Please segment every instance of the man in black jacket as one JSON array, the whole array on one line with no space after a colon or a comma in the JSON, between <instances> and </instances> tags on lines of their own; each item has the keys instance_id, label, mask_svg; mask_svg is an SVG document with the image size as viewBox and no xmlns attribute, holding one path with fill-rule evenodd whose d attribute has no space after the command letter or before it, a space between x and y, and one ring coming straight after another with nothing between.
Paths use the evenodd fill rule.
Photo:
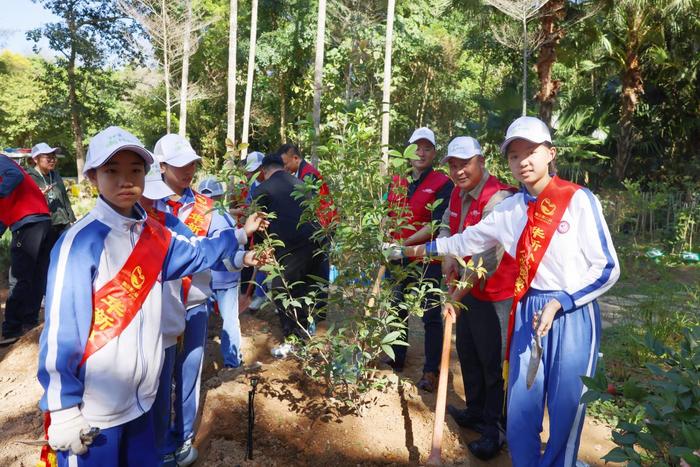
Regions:
<instances>
[{"instance_id":1,"label":"man in black jacket","mask_svg":"<svg viewBox=\"0 0 700 467\"><path fill-rule=\"evenodd\" d=\"M312 237L319 227L309 222L299 223L304 208L301 200L293 195L294 188L304 183L284 170L284 165L280 154L271 154L264 157L261 166L266 179L252 191L252 195L263 212L274 213L275 217L271 219L268 234L282 241L285 245L275 248L275 257L283 269L280 276L274 277L271 283L271 292L276 304L285 338L294 335L303 339L308 336L310 326L309 317L310 311L314 310L314 304L308 305L298 298L317 293L319 285L311 276L323 277L321 255L314 254L320 247ZM289 351L289 345L283 344L279 349L273 349L273 355L284 356ZM291 304L285 306L283 298L286 292L299 303L295 306ZM257 238L256 244L263 239Z\"/></svg>"}]
</instances>

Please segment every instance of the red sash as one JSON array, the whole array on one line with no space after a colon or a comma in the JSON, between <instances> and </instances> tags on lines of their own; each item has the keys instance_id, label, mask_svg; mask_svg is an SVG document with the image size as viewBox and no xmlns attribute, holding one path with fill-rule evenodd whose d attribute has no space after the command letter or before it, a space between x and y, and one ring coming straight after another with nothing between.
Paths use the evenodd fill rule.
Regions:
<instances>
[{"instance_id":1,"label":"red sash","mask_svg":"<svg viewBox=\"0 0 700 467\"><path fill-rule=\"evenodd\" d=\"M195 201L193 208L184 223L196 236L206 236L208 232L211 223L214 206L213 200L193 190ZM187 300L191 286L192 280L191 276L182 277L182 291L183 303L186 305Z\"/></svg>"},{"instance_id":2,"label":"red sash","mask_svg":"<svg viewBox=\"0 0 700 467\"><path fill-rule=\"evenodd\" d=\"M123 332L139 311L161 272L171 237L170 231L151 218L147 216L143 230L135 246L121 270L114 277L93 294L93 318L92 327L81 362L81 366L94 353Z\"/></svg>"},{"instance_id":3,"label":"red sash","mask_svg":"<svg viewBox=\"0 0 700 467\"><path fill-rule=\"evenodd\" d=\"M208 232L212 217L212 211L214 207L214 203L213 200L199 193L193 191L195 202L192 210L184 222L196 236L206 236Z\"/></svg>"},{"instance_id":4,"label":"red sash","mask_svg":"<svg viewBox=\"0 0 700 467\"><path fill-rule=\"evenodd\" d=\"M505 359L503 369L504 380L507 385L508 368L511 340L514 328L516 307L519 301L527 292L548 247L571 199L580 186L554 176L545 188L538 196L536 201L528 205L527 214L527 222L518 241L516 252L516 261L518 268L518 275L515 281L513 302L510 311L507 338Z\"/></svg>"}]
</instances>

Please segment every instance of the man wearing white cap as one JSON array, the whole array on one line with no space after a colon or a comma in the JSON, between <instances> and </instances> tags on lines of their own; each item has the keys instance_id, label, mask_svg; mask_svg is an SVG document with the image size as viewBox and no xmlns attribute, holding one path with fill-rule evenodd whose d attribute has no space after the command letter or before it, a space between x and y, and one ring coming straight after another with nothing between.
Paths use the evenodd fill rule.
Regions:
<instances>
[{"instance_id":1,"label":"man wearing white cap","mask_svg":"<svg viewBox=\"0 0 700 467\"><path fill-rule=\"evenodd\" d=\"M0 224L3 232L8 226L13 234L10 249L12 275L16 281L5 304L5 312L0 345L8 345L14 343L27 331L38 324L39 312L45 289L51 244L51 224L46 200L29 174L5 154L0 156Z\"/></svg>"},{"instance_id":2,"label":"man wearing white cap","mask_svg":"<svg viewBox=\"0 0 700 467\"><path fill-rule=\"evenodd\" d=\"M51 248L63 231L69 227L76 219L62 178L56 169L56 165L59 148L51 147L45 143L39 143L32 148L31 159L33 166L28 168L27 172L37 184L47 200L51 215L52 229Z\"/></svg>"},{"instance_id":3,"label":"man wearing white cap","mask_svg":"<svg viewBox=\"0 0 700 467\"><path fill-rule=\"evenodd\" d=\"M411 173L408 179L396 175L389 190L388 201L394 215L405 217L398 222L398 228L392 234L396 240L401 240L405 246L423 243L431 239L432 234L431 221L440 222L448 203L453 184L444 173L433 170L433 164L436 156L435 139L433 131L426 127L416 129L409 140L409 144L416 144L416 159L411 161ZM436 388L443 334L442 321L440 310L439 295L429 294L423 306L429 306L422 318L425 331L424 345L425 359L422 376L418 383L419 388L431 392ZM439 287L441 273L439 263L433 263L426 266L420 275L426 280L434 282L434 287ZM386 362L397 371L402 371L406 357L406 346L393 346L395 358ZM396 301L404 300L404 294L412 294L411 287L416 281L416 274L406 278L395 290ZM427 207L441 199L438 206L431 212ZM407 314L401 310L401 318L407 320ZM407 267L410 263L406 261L402 264Z\"/></svg>"},{"instance_id":4,"label":"man wearing white cap","mask_svg":"<svg viewBox=\"0 0 700 467\"><path fill-rule=\"evenodd\" d=\"M160 465L155 443L151 408L156 395L163 360L162 315L162 288L157 284L207 269L223 259L230 264L254 263L253 253L241 254L237 246L246 242L248 235L265 223L256 218L243 229L227 229L214 239L207 238L192 242L148 216L138 203L144 189L146 170L153 161L152 155L135 136L118 127L110 127L92 137L83 171L100 193L95 207L61 237L52 252L46 301L46 323L39 342L38 378L45 391L39 406L49 416L48 443L56 451L58 466L89 466Z\"/></svg>"},{"instance_id":5,"label":"man wearing white cap","mask_svg":"<svg viewBox=\"0 0 700 467\"><path fill-rule=\"evenodd\" d=\"M207 326L210 309L209 299L214 295L211 286L211 271L204 271L183 280L183 290L182 297L187 309L186 326L183 338L183 346L176 359L175 370L176 391L175 396L175 416L174 433L178 440L180 447L176 455L178 465L189 465L197 459L197 452L192 443L194 435L194 424L199 406L201 372L207 335ZM169 134L162 137L155 145L154 154L161 163L164 181L175 194L156 202L156 209L175 215L183 222L199 237L216 237L220 231L235 226L235 222L228 215L224 216L214 209L213 200L195 191L191 187L200 157L196 153L186 138L176 134ZM225 366L236 367L241 365L240 353L236 352L229 361L225 361ZM223 263L219 263L211 269L228 270Z\"/></svg>"},{"instance_id":6,"label":"man wearing white cap","mask_svg":"<svg viewBox=\"0 0 700 467\"><path fill-rule=\"evenodd\" d=\"M469 450L479 459L490 459L499 452L502 440L503 384L501 364L504 352L508 315L512 300L516 270L514 260L499 246L470 258L476 266L480 264L486 269L486 278L480 279L471 271L460 274L457 260L450 256L443 258L442 269L452 297L467 307L467 312L458 314L456 328L456 345L461 367L466 399L466 409L461 410L449 404L447 410L459 425L480 432L482 437L468 444ZM474 225L490 214L496 205L514 193L516 189L501 182L487 171L480 144L475 138L460 136L450 141L446 157L441 161L447 164L455 187L451 194L449 205L443 217L439 238L461 233L467 226ZM469 288L456 289L454 280L471 283Z\"/></svg>"}]
</instances>

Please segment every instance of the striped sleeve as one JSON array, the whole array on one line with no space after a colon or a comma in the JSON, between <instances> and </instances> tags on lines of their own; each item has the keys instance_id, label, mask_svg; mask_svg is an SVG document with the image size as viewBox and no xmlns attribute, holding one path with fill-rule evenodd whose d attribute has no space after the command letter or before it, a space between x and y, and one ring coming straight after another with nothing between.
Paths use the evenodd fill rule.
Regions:
<instances>
[{"instance_id":1,"label":"striped sleeve","mask_svg":"<svg viewBox=\"0 0 700 467\"><path fill-rule=\"evenodd\" d=\"M42 410L54 411L72 407L81 403L84 387L80 365L92 322L92 311L93 281L97 266L109 229L102 223L86 218L64 234L52 250L47 283L45 323L40 339L39 346L38 379L45 391L39 404Z\"/></svg>"},{"instance_id":2,"label":"striped sleeve","mask_svg":"<svg viewBox=\"0 0 700 467\"><path fill-rule=\"evenodd\" d=\"M568 311L582 306L592 301L610 289L616 282L620 274L620 269L618 260L607 225L603 216L600 201L586 188L580 190L578 205L578 238L581 249L589 265L588 270L581 274L574 283L569 285L565 291L567 297L563 297L562 306L563 311Z\"/></svg>"}]
</instances>

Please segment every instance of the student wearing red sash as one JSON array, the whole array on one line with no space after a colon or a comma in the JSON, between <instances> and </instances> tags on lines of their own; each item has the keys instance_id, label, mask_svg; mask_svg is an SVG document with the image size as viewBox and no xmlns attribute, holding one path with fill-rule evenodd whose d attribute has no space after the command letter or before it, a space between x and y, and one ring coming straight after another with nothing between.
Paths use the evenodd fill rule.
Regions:
<instances>
[{"instance_id":1,"label":"student wearing red sash","mask_svg":"<svg viewBox=\"0 0 700 467\"><path fill-rule=\"evenodd\" d=\"M507 411L507 439L514 466L572 466L576 464L581 431L585 416L585 405L579 401L585 390L580 376L593 376L598 355L601 327L600 313L596 298L612 287L619 277L619 265L599 201L589 190L551 175L556 152L547 125L535 117L520 117L511 124L501 149L506 156L513 175L522 185L522 191L498 204L491 214L475 226L466 228L462 233L417 247L402 248L395 245L386 247L388 257L408 255L471 255L500 244L516 261L518 272L514 286L514 305L511 311L506 351L508 386ZM541 434L545 400L550 420L550 434L545 451L541 453ZM541 342L541 359L530 359L537 342Z\"/></svg>"},{"instance_id":2,"label":"student wearing red sash","mask_svg":"<svg viewBox=\"0 0 700 467\"><path fill-rule=\"evenodd\" d=\"M454 185L446 175L433 169L433 163L436 156L435 139L433 131L428 128L420 128L415 130L408 143L417 145L416 153L417 159L411 161L411 171L410 178L394 177L388 193L388 202L394 215L404 216L397 230L393 234L397 240L402 240L404 245L414 245L423 243L431 239L431 221L440 222L449 203L450 196ZM443 334L442 319L440 313L439 295L429 293L423 306L427 306L422 319L425 331L424 344L425 358L422 377L417 383L419 388L431 392L436 388ZM395 300L402 301L405 294L411 294L410 289L419 273L425 280L432 282L434 287L439 287L441 275L440 265L436 263L426 265L418 274L411 274L395 289ZM402 371L405 363L407 346L394 346L395 360L386 362L397 371ZM431 212L427 206L441 199L438 206ZM407 313L400 309L400 317L407 321ZM406 261L402 265L407 268L410 263ZM401 228L402 224L412 228Z\"/></svg>"},{"instance_id":3,"label":"student wearing red sash","mask_svg":"<svg viewBox=\"0 0 700 467\"><path fill-rule=\"evenodd\" d=\"M46 323L40 339L38 378L45 391L39 404L49 420L47 432L49 445L55 449L59 466L156 466L162 462L156 451L151 407L155 399L163 361L162 318L162 283L207 269L223 258L231 267L254 262L253 253L241 253L237 246L246 243L248 236L264 223L259 216L252 217L244 229L227 229L215 237L190 241L148 216L138 202L143 190L146 168L154 159L136 137L118 127L110 127L92 137L83 171L100 192L96 206L61 237L52 251L46 301Z\"/></svg>"},{"instance_id":4,"label":"student wearing red sash","mask_svg":"<svg viewBox=\"0 0 700 467\"><path fill-rule=\"evenodd\" d=\"M176 454L178 465L191 465L199 455L193 445L194 425L199 407L200 381L207 335L208 316L211 308L210 299L213 295L211 285L212 271L204 271L183 280L183 292L178 299L185 303L187 310L185 331L182 337L182 346L177 356L175 366L175 417L173 430L180 446ZM156 202L156 209L173 214L189 227L197 237L214 237L221 231L235 226L235 221L227 214L221 214L215 210L213 200L190 188L200 159L186 138L176 134L167 134L155 144L154 155L160 160L165 184L176 194ZM243 363L239 348L232 348L231 341L222 343L227 353L224 363L229 367L238 367ZM222 262L212 268L223 272L227 269Z\"/></svg>"},{"instance_id":5,"label":"student wearing red sash","mask_svg":"<svg viewBox=\"0 0 700 467\"><path fill-rule=\"evenodd\" d=\"M443 257L442 270L453 298L460 301L468 310L458 314L456 325L456 346L462 372L467 408L461 410L449 404L447 410L459 425L480 432L482 437L468 444L469 450L478 458L485 460L497 456L503 441L501 420L504 394L501 363L505 352L505 339L516 271L515 262L500 245L471 257L474 264L482 264L487 271L485 279L480 280L472 273L465 277L454 257ZM462 232L466 227L474 225L490 214L498 203L511 196L517 190L501 182L487 171L480 144L472 137L457 137L449 144L447 155L442 162L447 164L455 187L452 192L449 205L443 217L439 238L448 237ZM457 289L452 283L456 279L472 284L471 289Z\"/></svg>"}]
</instances>

